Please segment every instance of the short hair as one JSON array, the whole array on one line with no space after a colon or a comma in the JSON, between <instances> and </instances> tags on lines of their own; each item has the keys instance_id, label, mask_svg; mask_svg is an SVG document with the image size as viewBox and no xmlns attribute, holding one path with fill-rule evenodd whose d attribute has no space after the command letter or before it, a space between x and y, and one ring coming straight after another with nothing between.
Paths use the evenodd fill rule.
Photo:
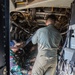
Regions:
<instances>
[{"instance_id":1,"label":"short hair","mask_svg":"<svg viewBox=\"0 0 75 75\"><path fill-rule=\"evenodd\" d=\"M50 19L54 21L58 20L57 19L55 15L53 14L49 15L47 15L46 20Z\"/></svg>"}]
</instances>

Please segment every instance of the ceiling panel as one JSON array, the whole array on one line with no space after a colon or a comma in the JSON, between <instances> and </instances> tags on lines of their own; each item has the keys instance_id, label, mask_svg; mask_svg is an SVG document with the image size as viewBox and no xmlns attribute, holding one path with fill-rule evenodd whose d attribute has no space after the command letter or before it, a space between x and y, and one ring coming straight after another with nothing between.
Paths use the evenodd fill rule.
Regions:
<instances>
[{"instance_id":1,"label":"ceiling panel","mask_svg":"<svg viewBox=\"0 0 75 75\"><path fill-rule=\"evenodd\" d=\"M72 4L73 0L34 0L34 1L27 5L22 7L16 8L16 10L24 9L29 8L44 7L53 7L66 8L70 8L71 6L71 2Z\"/></svg>"}]
</instances>

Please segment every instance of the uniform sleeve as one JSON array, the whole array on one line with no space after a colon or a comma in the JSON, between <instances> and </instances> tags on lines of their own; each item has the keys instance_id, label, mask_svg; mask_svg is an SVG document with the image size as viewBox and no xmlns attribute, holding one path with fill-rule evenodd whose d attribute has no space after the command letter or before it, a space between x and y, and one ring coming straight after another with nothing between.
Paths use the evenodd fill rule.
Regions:
<instances>
[{"instance_id":1,"label":"uniform sleeve","mask_svg":"<svg viewBox=\"0 0 75 75\"><path fill-rule=\"evenodd\" d=\"M35 34L34 34L32 38L32 42L33 44L37 44L38 42L39 30L37 30Z\"/></svg>"},{"instance_id":2,"label":"uniform sleeve","mask_svg":"<svg viewBox=\"0 0 75 75\"><path fill-rule=\"evenodd\" d=\"M13 57L14 56L10 56L10 70L12 74L17 75L23 75L21 71L21 67L20 66L16 64L16 62Z\"/></svg>"}]
</instances>

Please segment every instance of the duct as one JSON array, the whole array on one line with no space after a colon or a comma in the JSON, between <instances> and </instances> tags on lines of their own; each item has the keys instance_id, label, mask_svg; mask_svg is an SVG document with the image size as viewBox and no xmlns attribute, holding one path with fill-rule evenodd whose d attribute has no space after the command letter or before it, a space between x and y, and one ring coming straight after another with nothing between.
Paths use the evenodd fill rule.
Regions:
<instances>
[{"instance_id":1,"label":"duct","mask_svg":"<svg viewBox=\"0 0 75 75\"><path fill-rule=\"evenodd\" d=\"M49 15L53 13L51 12L47 12L49 13L45 12L36 12L36 15ZM64 16L65 16L65 14L55 13L54 12L55 15Z\"/></svg>"},{"instance_id":2,"label":"duct","mask_svg":"<svg viewBox=\"0 0 75 75\"><path fill-rule=\"evenodd\" d=\"M12 21L12 25L13 24L18 27L20 28L27 33L31 33L29 32L20 26L16 24L16 23Z\"/></svg>"}]
</instances>

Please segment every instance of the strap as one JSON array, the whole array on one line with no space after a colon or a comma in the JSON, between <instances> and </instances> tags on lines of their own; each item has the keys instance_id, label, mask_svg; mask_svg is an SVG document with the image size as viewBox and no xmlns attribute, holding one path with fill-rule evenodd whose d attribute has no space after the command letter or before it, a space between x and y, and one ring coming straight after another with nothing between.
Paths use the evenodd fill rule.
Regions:
<instances>
[{"instance_id":1,"label":"strap","mask_svg":"<svg viewBox=\"0 0 75 75\"><path fill-rule=\"evenodd\" d=\"M62 56L64 52L64 48L66 47L69 36L69 29L67 32L67 36L64 44L62 49L60 53L60 56Z\"/></svg>"},{"instance_id":2,"label":"strap","mask_svg":"<svg viewBox=\"0 0 75 75\"><path fill-rule=\"evenodd\" d=\"M72 58L72 59L70 63L71 63L71 65L75 66L75 51Z\"/></svg>"}]
</instances>

